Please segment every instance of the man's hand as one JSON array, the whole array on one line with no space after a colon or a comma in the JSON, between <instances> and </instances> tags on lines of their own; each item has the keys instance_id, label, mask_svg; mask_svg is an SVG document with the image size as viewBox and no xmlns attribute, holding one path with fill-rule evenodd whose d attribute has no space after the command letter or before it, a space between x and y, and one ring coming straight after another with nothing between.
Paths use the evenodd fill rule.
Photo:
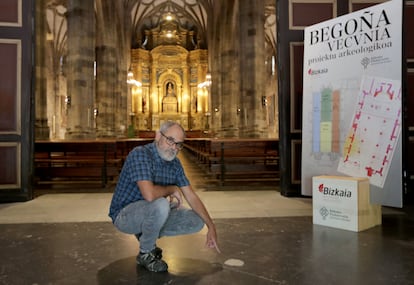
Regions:
<instances>
[{"instance_id":1,"label":"man's hand","mask_svg":"<svg viewBox=\"0 0 414 285\"><path fill-rule=\"evenodd\" d=\"M176 191L172 194L169 196L170 200L170 204L173 203L174 199L178 200L177 201L177 205L176 208L180 208L183 202L182 194L180 189L177 186L177 191Z\"/></svg>"},{"instance_id":2,"label":"man's hand","mask_svg":"<svg viewBox=\"0 0 414 285\"><path fill-rule=\"evenodd\" d=\"M207 235L206 246L213 249L214 248L218 253L222 253L221 252L218 246L217 239L217 235L216 231L215 226L203 203L200 199L195 193L190 185L188 186L181 187L182 192L186 200L192 209L202 218L208 229Z\"/></svg>"},{"instance_id":3,"label":"man's hand","mask_svg":"<svg viewBox=\"0 0 414 285\"><path fill-rule=\"evenodd\" d=\"M214 248L218 253L222 253L221 252L218 246L217 241L217 236L216 231L214 226L210 228L209 227L207 234L207 238L206 243L207 247L212 249Z\"/></svg>"}]
</instances>

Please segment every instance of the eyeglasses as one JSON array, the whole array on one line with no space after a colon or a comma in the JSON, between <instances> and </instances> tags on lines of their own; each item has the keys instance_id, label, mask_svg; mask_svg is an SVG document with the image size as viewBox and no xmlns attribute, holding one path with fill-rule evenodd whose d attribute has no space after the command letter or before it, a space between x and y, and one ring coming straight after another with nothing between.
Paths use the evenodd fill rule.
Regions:
<instances>
[{"instance_id":1,"label":"eyeglasses","mask_svg":"<svg viewBox=\"0 0 414 285\"><path fill-rule=\"evenodd\" d=\"M175 144L175 147L179 150L183 149L183 142L175 142L174 138L170 137L168 137L162 132L160 132L162 136L166 139L167 143L170 146L174 146Z\"/></svg>"}]
</instances>

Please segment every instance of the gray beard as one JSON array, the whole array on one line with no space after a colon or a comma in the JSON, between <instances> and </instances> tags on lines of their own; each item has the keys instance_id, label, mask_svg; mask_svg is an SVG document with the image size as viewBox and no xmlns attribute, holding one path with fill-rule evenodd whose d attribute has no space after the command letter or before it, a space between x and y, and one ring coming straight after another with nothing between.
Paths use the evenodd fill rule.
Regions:
<instances>
[{"instance_id":1,"label":"gray beard","mask_svg":"<svg viewBox=\"0 0 414 285\"><path fill-rule=\"evenodd\" d=\"M175 156L176 158L177 153L173 151L163 151L158 149L158 152L161 158L166 161L170 161L174 160Z\"/></svg>"}]
</instances>

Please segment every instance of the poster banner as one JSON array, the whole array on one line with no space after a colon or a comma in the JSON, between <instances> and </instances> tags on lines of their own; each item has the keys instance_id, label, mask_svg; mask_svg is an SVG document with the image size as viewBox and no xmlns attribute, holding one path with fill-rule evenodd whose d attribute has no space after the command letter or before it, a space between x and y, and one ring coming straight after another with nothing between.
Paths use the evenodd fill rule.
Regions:
<instances>
[{"instance_id":1,"label":"poster banner","mask_svg":"<svg viewBox=\"0 0 414 285\"><path fill-rule=\"evenodd\" d=\"M402 144L401 140L402 104L401 98L402 48L402 0L393 0L305 28L304 50L302 150L302 195L312 196L312 177L320 175L339 175L369 178L372 203L402 208Z\"/></svg>"}]
</instances>

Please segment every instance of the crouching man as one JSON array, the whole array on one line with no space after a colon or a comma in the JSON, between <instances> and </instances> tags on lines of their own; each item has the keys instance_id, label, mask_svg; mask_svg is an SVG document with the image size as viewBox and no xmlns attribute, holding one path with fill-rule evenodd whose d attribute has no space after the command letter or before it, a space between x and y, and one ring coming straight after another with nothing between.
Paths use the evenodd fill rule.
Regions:
<instances>
[{"instance_id":1,"label":"crouching man","mask_svg":"<svg viewBox=\"0 0 414 285\"><path fill-rule=\"evenodd\" d=\"M134 148L128 155L124 164L111 202L109 214L116 228L122 232L135 235L139 242L140 250L136 260L138 264L153 272L168 271L168 265L162 258L162 251L156 244L157 239L164 236L172 236L195 233L199 231L206 225L208 229L207 233L206 244L209 248L213 248L220 252L218 246L216 228L206 208L191 186L185 174L180 161L176 156L183 147L185 136L185 130L177 123L169 121L162 125L156 133L154 142ZM182 206L183 196L191 209Z\"/></svg>"}]
</instances>

